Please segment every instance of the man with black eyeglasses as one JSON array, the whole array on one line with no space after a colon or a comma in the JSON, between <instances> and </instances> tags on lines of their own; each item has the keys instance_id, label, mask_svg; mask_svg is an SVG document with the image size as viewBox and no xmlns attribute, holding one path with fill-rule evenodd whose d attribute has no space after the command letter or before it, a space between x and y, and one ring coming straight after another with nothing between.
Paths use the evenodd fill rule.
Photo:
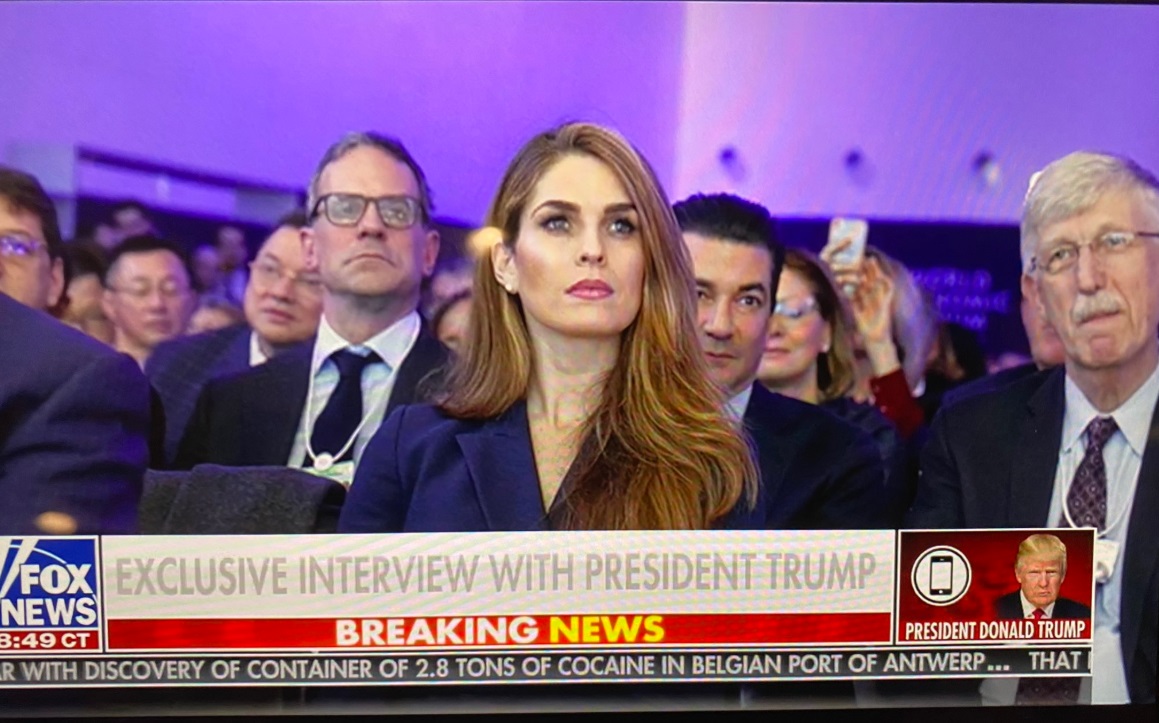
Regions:
<instances>
[{"instance_id":1,"label":"man with black eyeglasses","mask_svg":"<svg viewBox=\"0 0 1159 723\"><path fill-rule=\"evenodd\" d=\"M447 360L447 350L432 336L418 313L421 282L432 273L439 247L439 236L432 226L430 192L422 169L399 141L371 133L348 134L326 152L311 181L308 196L308 224L301 235L308 267L316 272L322 284L322 319L312 348L283 355L262 366L208 383L178 450L176 466L183 469L204 462L241 466L282 465L304 468L348 485L363 448L393 406L418 401L429 387L420 383Z\"/></svg>"},{"instance_id":2,"label":"man with black eyeglasses","mask_svg":"<svg viewBox=\"0 0 1159 723\"><path fill-rule=\"evenodd\" d=\"M322 303L322 287L317 272L307 268L300 233L307 223L304 211L294 211L278 221L274 230L261 246L254 261L249 264L250 275L244 288L243 303L246 323L191 336L180 337L159 345L146 363L145 372L162 399L166 415L165 464L171 464L200 393L209 380L246 370L264 363L276 355L312 341L317 333Z\"/></svg>"}]
</instances>

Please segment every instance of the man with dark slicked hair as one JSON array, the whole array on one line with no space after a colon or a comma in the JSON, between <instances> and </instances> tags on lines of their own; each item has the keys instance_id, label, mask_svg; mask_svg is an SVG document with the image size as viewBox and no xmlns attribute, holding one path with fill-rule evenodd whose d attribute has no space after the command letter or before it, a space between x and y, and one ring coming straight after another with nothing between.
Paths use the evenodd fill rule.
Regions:
<instances>
[{"instance_id":1,"label":"man with dark slicked hair","mask_svg":"<svg viewBox=\"0 0 1159 723\"><path fill-rule=\"evenodd\" d=\"M715 382L726 392L733 415L742 420L754 443L764 485L762 492L767 508L767 526L774 529L890 528L897 522L888 518L884 466L873 440L865 432L818 407L768 391L756 381L785 254L783 245L777 239L774 221L764 207L732 194L696 195L673 205L693 262L698 298L698 319L703 350Z\"/></svg>"}]
</instances>

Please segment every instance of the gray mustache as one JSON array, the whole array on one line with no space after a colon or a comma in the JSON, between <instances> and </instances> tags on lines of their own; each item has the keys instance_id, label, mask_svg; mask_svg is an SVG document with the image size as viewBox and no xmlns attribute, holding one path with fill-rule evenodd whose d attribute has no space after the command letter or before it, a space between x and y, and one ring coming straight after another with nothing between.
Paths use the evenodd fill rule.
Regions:
<instances>
[{"instance_id":1,"label":"gray mustache","mask_svg":"<svg viewBox=\"0 0 1159 723\"><path fill-rule=\"evenodd\" d=\"M1072 322L1080 324L1097 315L1116 313L1122 310L1122 304L1118 298L1107 292L1101 292L1093 296L1080 296L1071 312Z\"/></svg>"}]
</instances>

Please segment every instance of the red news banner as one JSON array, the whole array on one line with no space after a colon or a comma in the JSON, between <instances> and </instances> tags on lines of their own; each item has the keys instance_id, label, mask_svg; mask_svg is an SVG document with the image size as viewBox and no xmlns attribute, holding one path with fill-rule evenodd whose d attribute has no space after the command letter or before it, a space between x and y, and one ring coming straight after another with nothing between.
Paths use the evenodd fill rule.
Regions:
<instances>
[{"instance_id":1,"label":"red news banner","mask_svg":"<svg viewBox=\"0 0 1159 723\"><path fill-rule=\"evenodd\" d=\"M907 531L900 533L898 565L898 613L896 635L897 645L998 644L1091 643L1093 634L1092 608L1094 597L1093 555L1095 536L1094 529L1053 529L1049 530Z\"/></svg>"},{"instance_id":2,"label":"red news banner","mask_svg":"<svg viewBox=\"0 0 1159 723\"><path fill-rule=\"evenodd\" d=\"M459 533L385 536L119 537L103 539L102 567L108 652L132 652L493 650L570 648L829 647L888 645L892 639L895 533L891 531L846 532L548 533Z\"/></svg>"}]
</instances>

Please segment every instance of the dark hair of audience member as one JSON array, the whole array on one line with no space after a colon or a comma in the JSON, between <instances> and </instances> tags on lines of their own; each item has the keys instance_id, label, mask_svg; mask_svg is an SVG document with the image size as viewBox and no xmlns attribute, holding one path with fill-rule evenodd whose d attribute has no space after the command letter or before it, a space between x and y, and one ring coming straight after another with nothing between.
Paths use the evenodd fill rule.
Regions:
<instances>
[{"instance_id":1,"label":"dark hair of audience member","mask_svg":"<svg viewBox=\"0 0 1159 723\"><path fill-rule=\"evenodd\" d=\"M188 277L192 283L193 275L192 268L187 254L184 248L168 240L153 235L139 235L127 238L109 254L108 264L102 279L102 283L107 289L109 278L121 257L129 254L159 251L169 251L178 257Z\"/></svg>"},{"instance_id":2,"label":"dark hair of audience member","mask_svg":"<svg viewBox=\"0 0 1159 723\"><path fill-rule=\"evenodd\" d=\"M60 297L55 305L47 311L53 316L58 318L65 312L68 302L67 288L70 280L69 265L65 256L65 247L59 224L55 205L35 176L7 166L0 166L0 199L4 199L15 209L33 214L39 221L49 257L53 261L60 259L62 264L64 285Z\"/></svg>"},{"instance_id":3,"label":"dark hair of audience member","mask_svg":"<svg viewBox=\"0 0 1159 723\"><path fill-rule=\"evenodd\" d=\"M301 209L296 209L285 214L279 218L273 228L273 230L284 227L299 229L306 227L309 223L305 210Z\"/></svg>"},{"instance_id":4,"label":"dark hair of audience member","mask_svg":"<svg viewBox=\"0 0 1159 723\"><path fill-rule=\"evenodd\" d=\"M581 430L580 450L569 474L572 491L560 529L705 529L739 503L755 503L758 476L745 439L726 416L722 395L711 380L696 332L696 298L691 259L663 189L647 161L619 134L591 124L573 123L539 134L522 147L506 171L487 215L487 226L500 230L500 243L517 245L523 213L542 177L562 159L575 154L603 162L618 179L636 212L645 265L642 301L637 317L621 335L619 358L606 379L599 402ZM497 418L528 394L534 369L531 338L518 296L506 292L496 281L491 253L482 253L477 262L466 344L450 370L448 391L437 403L444 413L459 420Z\"/></svg>"},{"instance_id":5,"label":"dark hair of audience member","mask_svg":"<svg viewBox=\"0 0 1159 723\"><path fill-rule=\"evenodd\" d=\"M458 303L472 299L472 292L469 288L458 292L443 300L432 312L430 325L432 330L437 334L438 330L443 319L450 310Z\"/></svg>"},{"instance_id":6,"label":"dark hair of audience member","mask_svg":"<svg viewBox=\"0 0 1159 723\"><path fill-rule=\"evenodd\" d=\"M96 275L98 279L104 279L108 266L107 254L103 248L91 240L75 240L66 244L64 257L69 278L74 279L89 275Z\"/></svg>"},{"instance_id":7,"label":"dark hair of audience member","mask_svg":"<svg viewBox=\"0 0 1159 723\"><path fill-rule=\"evenodd\" d=\"M114 204L110 210L109 214L110 218L115 218L116 215L125 210L136 210L143 216L148 217L151 211L141 202L135 199L124 199Z\"/></svg>"},{"instance_id":8,"label":"dark hair of audience member","mask_svg":"<svg viewBox=\"0 0 1159 723\"><path fill-rule=\"evenodd\" d=\"M816 255L799 248L790 248L786 250L785 267L800 275L812 292L817 304L817 309L823 320L830 327L831 335L830 351L819 354L817 364L819 400L823 402L846 396L852 392L857 380L857 361L854 341L856 326L845 296L837 289L837 285L828 268Z\"/></svg>"},{"instance_id":9,"label":"dark hair of audience member","mask_svg":"<svg viewBox=\"0 0 1159 723\"><path fill-rule=\"evenodd\" d=\"M692 233L708 238L716 238L748 245L763 246L770 251L773 261L773 273L770 285L770 293L775 296L785 259L785 247L778 237L775 220L763 206L731 194L696 194L674 205L674 212L681 230L686 233Z\"/></svg>"},{"instance_id":10,"label":"dark hair of audience member","mask_svg":"<svg viewBox=\"0 0 1159 723\"><path fill-rule=\"evenodd\" d=\"M49 256L53 259L64 258L64 244L58 221L57 212L54 204L37 179L31 175L13 168L0 166L0 196L17 209L35 215L40 223Z\"/></svg>"}]
</instances>

